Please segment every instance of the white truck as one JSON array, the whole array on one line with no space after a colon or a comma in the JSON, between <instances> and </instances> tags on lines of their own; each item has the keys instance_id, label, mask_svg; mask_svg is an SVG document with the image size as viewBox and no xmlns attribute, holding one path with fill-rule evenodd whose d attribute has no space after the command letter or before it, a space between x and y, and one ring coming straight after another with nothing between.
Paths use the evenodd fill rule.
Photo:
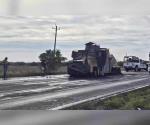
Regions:
<instances>
[{"instance_id":1,"label":"white truck","mask_svg":"<svg viewBox=\"0 0 150 125\"><path fill-rule=\"evenodd\" d=\"M125 55L124 60L123 66L126 72L127 71L128 73L129 70L133 70L137 72L142 70L146 70L147 72L148 68L146 62L144 60L137 58L139 57L133 56L126 56Z\"/></svg>"}]
</instances>

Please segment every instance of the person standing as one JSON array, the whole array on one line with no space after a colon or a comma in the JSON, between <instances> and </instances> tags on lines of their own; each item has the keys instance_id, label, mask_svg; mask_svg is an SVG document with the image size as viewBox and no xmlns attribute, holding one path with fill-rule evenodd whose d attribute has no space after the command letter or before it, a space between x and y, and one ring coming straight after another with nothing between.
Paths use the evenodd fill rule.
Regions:
<instances>
[{"instance_id":1,"label":"person standing","mask_svg":"<svg viewBox=\"0 0 150 125\"><path fill-rule=\"evenodd\" d=\"M42 68L42 72L43 76L45 76L47 72L46 73L47 69L46 60L42 60L41 63Z\"/></svg>"},{"instance_id":2,"label":"person standing","mask_svg":"<svg viewBox=\"0 0 150 125\"><path fill-rule=\"evenodd\" d=\"M3 66L3 79L6 80L7 78L8 65L8 58L6 56L5 58L2 62Z\"/></svg>"}]
</instances>

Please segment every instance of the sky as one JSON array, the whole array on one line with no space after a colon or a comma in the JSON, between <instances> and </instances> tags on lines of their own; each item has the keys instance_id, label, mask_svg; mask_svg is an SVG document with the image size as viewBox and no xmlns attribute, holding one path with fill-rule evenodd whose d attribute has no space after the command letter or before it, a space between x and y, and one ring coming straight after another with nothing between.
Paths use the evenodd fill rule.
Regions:
<instances>
[{"instance_id":1,"label":"sky","mask_svg":"<svg viewBox=\"0 0 150 125\"><path fill-rule=\"evenodd\" d=\"M0 61L6 56L8 57L10 61L24 61L26 62L39 61L38 57L40 53L41 53L48 49L53 49L54 39L54 30L51 28L54 27L55 23L61 28L58 32L57 49L61 50L64 56L66 56L70 61L72 50L84 49L84 44L87 42L92 41L96 43L102 47L109 48L111 53L118 59L116 60L123 60L124 55L133 55L138 56L143 59L147 60L150 46L150 17L148 3L150 3L146 0L137 0L136 4L134 0L132 2L121 0L115 0L118 2L114 2L111 0L95 0L85 3L85 0L59 0L59 5L57 0L0 0Z\"/></svg>"}]
</instances>

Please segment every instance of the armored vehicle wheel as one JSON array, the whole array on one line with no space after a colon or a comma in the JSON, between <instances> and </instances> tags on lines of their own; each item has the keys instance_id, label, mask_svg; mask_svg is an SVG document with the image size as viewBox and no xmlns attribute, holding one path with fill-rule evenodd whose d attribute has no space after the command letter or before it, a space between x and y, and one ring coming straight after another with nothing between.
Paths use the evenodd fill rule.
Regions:
<instances>
[{"instance_id":1,"label":"armored vehicle wheel","mask_svg":"<svg viewBox=\"0 0 150 125\"><path fill-rule=\"evenodd\" d=\"M137 65L135 68L135 72L138 72L139 70Z\"/></svg>"},{"instance_id":2,"label":"armored vehicle wheel","mask_svg":"<svg viewBox=\"0 0 150 125\"><path fill-rule=\"evenodd\" d=\"M125 70L127 73L129 71L126 67Z\"/></svg>"},{"instance_id":3,"label":"armored vehicle wheel","mask_svg":"<svg viewBox=\"0 0 150 125\"><path fill-rule=\"evenodd\" d=\"M93 67L93 75L94 77L98 77L98 68L97 67Z\"/></svg>"}]
</instances>

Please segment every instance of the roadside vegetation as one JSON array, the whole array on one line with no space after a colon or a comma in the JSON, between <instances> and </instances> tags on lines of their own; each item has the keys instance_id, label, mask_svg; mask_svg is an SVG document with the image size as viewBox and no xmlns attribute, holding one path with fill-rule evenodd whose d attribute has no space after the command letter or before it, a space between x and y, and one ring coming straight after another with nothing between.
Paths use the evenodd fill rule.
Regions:
<instances>
[{"instance_id":1,"label":"roadside vegetation","mask_svg":"<svg viewBox=\"0 0 150 125\"><path fill-rule=\"evenodd\" d=\"M46 74L49 75L62 74L66 74L67 72L67 63L65 62L66 58L62 56L61 52L59 51L61 50L56 50L55 57L54 56L54 52L51 50L46 50L45 52L39 55L39 59L40 61L45 60L46 62L47 70ZM43 75L42 72L42 67L41 62L34 62L30 63L20 62L9 62L8 66L8 70L7 75L9 77L21 77L34 76L38 76ZM0 78L4 77L3 76L3 66L4 65L0 64Z\"/></svg>"},{"instance_id":2,"label":"roadside vegetation","mask_svg":"<svg viewBox=\"0 0 150 125\"><path fill-rule=\"evenodd\" d=\"M66 59L67 61L67 58L63 57L60 50L56 50L55 54L53 50L46 50L44 53L40 54L39 58L41 62L44 61L46 62L47 69L47 73L49 73L53 70L55 70L59 69L62 64L62 61L63 63Z\"/></svg>"},{"instance_id":3,"label":"roadside vegetation","mask_svg":"<svg viewBox=\"0 0 150 125\"><path fill-rule=\"evenodd\" d=\"M123 67L123 61L118 61L117 64L118 66Z\"/></svg>"},{"instance_id":4,"label":"roadside vegetation","mask_svg":"<svg viewBox=\"0 0 150 125\"><path fill-rule=\"evenodd\" d=\"M150 110L150 87L145 87L147 88L144 88L127 93L126 93L116 96L106 99L102 100L98 100L90 102L76 106L69 108L70 109L75 110L79 109L77 110Z\"/></svg>"},{"instance_id":5,"label":"roadside vegetation","mask_svg":"<svg viewBox=\"0 0 150 125\"><path fill-rule=\"evenodd\" d=\"M40 63L36 63L35 65L32 65L32 63L22 63L21 65L17 63L16 64L14 63L9 63L8 68L8 77L23 77L34 76L38 76L42 75L41 67ZM51 70L51 72L49 72L49 76L51 74L66 74L67 72L67 65L68 64L64 63L58 68L60 69L55 70ZM0 66L0 78L2 78L3 74L3 69L1 64Z\"/></svg>"}]
</instances>

